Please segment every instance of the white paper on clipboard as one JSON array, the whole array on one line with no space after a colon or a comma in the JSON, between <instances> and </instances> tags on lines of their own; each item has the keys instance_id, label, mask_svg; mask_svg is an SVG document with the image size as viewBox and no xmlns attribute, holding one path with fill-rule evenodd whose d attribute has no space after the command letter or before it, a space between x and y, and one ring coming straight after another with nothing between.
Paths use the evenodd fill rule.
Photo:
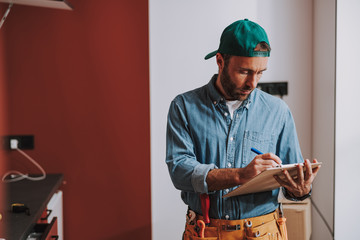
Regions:
<instances>
[{"instance_id":1,"label":"white paper on clipboard","mask_svg":"<svg viewBox=\"0 0 360 240\"><path fill-rule=\"evenodd\" d=\"M274 175L280 175L283 169L287 169L290 175L296 178L297 174L296 164L289 164L285 165L281 165L281 167L269 168L259 174L250 180L227 194L223 196L223 198L246 194L253 193L268 191L275 189L280 187L280 184L275 180ZM313 169L322 164L322 162L317 163L311 163L312 169ZM304 169L305 171L305 166Z\"/></svg>"}]
</instances>

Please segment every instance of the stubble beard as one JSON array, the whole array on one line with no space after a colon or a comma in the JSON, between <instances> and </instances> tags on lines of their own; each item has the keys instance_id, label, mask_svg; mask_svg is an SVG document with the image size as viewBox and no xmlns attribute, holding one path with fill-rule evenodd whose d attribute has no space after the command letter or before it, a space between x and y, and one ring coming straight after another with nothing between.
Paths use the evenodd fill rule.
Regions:
<instances>
[{"instance_id":1,"label":"stubble beard","mask_svg":"<svg viewBox=\"0 0 360 240\"><path fill-rule=\"evenodd\" d=\"M231 98L226 100L236 100L243 101L247 99L249 95L247 94L243 94L236 92L236 86L232 80L231 79L230 75L228 74L228 70L227 66L225 66L220 76L220 82L224 91L228 97L230 97ZM252 89L245 86L242 90L252 90Z\"/></svg>"}]
</instances>

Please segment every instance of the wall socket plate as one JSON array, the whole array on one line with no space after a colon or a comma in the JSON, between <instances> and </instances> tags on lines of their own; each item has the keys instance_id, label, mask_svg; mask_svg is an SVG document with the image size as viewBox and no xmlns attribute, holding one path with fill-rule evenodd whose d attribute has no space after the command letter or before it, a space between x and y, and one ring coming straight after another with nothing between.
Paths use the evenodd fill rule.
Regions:
<instances>
[{"instance_id":1,"label":"wall socket plate","mask_svg":"<svg viewBox=\"0 0 360 240\"><path fill-rule=\"evenodd\" d=\"M258 83L257 87L263 91L268 93L272 95L277 95L282 97L283 96L288 94L288 82L264 82L262 83Z\"/></svg>"},{"instance_id":2,"label":"wall socket plate","mask_svg":"<svg viewBox=\"0 0 360 240\"><path fill-rule=\"evenodd\" d=\"M3 148L7 150L14 150L9 146L11 146L10 142L12 141L10 140L16 139L18 142L18 149L26 150L30 150L34 149L34 135L11 135L7 136L4 136L3 139Z\"/></svg>"}]
</instances>

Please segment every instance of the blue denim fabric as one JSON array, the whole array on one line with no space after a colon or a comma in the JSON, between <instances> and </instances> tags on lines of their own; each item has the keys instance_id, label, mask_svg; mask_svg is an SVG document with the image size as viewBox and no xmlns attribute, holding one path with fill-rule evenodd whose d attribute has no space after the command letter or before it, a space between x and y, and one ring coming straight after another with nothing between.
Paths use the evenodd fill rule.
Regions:
<instances>
[{"instance_id":1,"label":"blue denim fabric","mask_svg":"<svg viewBox=\"0 0 360 240\"><path fill-rule=\"evenodd\" d=\"M242 168L248 165L254 158L256 154L250 151L252 147L256 148L265 153L270 152L274 153L282 159L283 164L303 162L293 117L287 105L280 99L272 96L256 88L234 113L232 120L223 97L215 88L216 74L208 84L202 87L177 96L171 103L168 115L166 161L171 178L175 187L181 191L182 200L194 211L201 214L201 207L199 193L208 193L210 197L210 217L220 219L241 219L258 216L272 212L277 208L278 189L271 191L226 198L221 197L235 188L226 189L209 193L205 179L209 171L215 168Z\"/></svg>"}]
</instances>

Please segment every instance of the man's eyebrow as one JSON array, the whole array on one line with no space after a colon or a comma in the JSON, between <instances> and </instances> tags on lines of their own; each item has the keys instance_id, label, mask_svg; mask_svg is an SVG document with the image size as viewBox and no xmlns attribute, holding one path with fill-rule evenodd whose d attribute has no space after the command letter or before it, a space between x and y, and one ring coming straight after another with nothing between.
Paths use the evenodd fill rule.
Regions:
<instances>
[{"instance_id":1,"label":"man's eyebrow","mask_svg":"<svg viewBox=\"0 0 360 240\"><path fill-rule=\"evenodd\" d=\"M260 70L260 72L263 72L267 70L267 68Z\"/></svg>"},{"instance_id":2,"label":"man's eyebrow","mask_svg":"<svg viewBox=\"0 0 360 240\"><path fill-rule=\"evenodd\" d=\"M243 71L247 71L256 72L254 70L249 68L245 68L239 67L239 70ZM267 70L267 68L266 68L264 69L263 69L257 72L263 72Z\"/></svg>"}]
</instances>

